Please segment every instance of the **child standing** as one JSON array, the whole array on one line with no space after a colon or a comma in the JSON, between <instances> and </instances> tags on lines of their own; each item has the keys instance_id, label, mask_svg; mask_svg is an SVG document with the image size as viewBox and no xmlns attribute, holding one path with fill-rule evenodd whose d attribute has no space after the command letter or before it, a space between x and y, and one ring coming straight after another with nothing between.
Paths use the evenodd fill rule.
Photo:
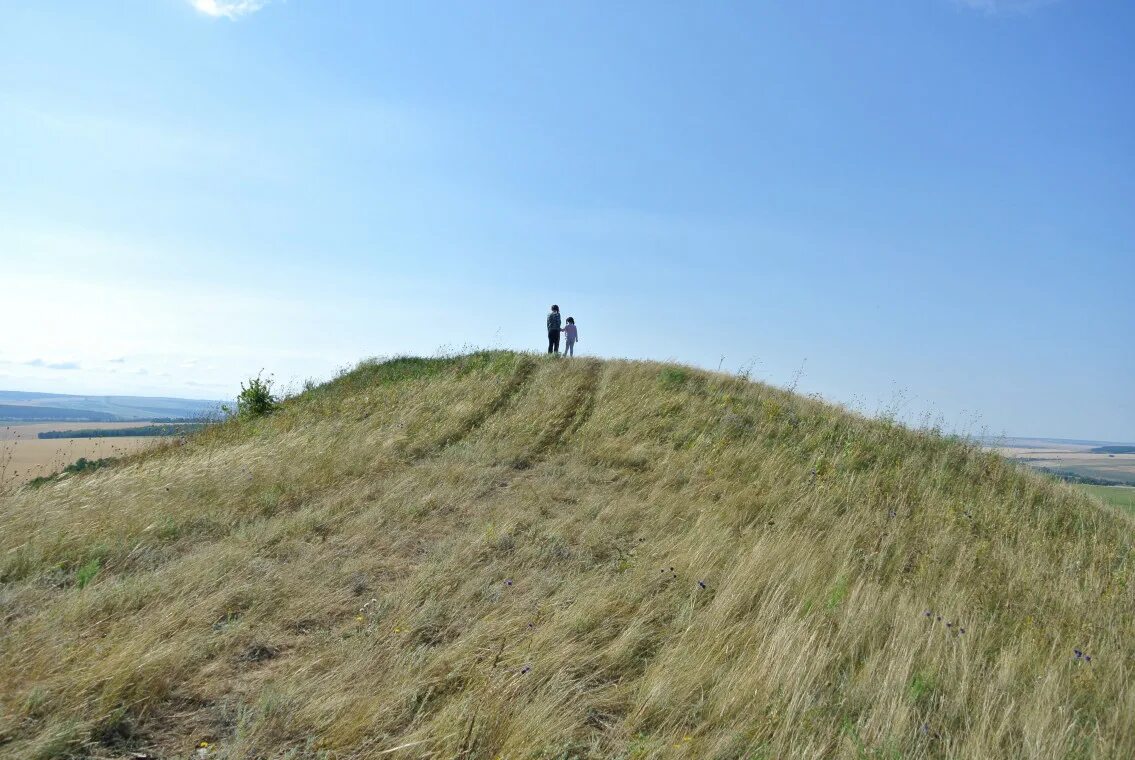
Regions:
<instances>
[{"instance_id":1,"label":"child standing","mask_svg":"<svg viewBox=\"0 0 1135 760\"><path fill-rule=\"evenodd\" d=\"M574 356L574 345L578 339L578 331L573 317L568 317L566 321L566 325L563 329L566 341L564 352L564 356Z\"/></svg>"}]
</instances>

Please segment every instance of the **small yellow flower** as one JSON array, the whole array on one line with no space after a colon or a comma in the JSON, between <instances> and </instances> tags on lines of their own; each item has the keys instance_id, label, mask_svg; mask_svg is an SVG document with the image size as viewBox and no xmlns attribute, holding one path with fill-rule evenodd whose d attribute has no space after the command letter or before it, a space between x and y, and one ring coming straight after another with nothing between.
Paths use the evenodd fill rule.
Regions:
<instances>
[{"instance_id":1,"label":"small yellow flower","mask_svg":"<svg viewBox=\"0 0 1135 760\"><path fill-rule=\"evenodd\" d=\"M198 746L201 748L208 748L210 744L206 741L201 741Z\"/></svg>"},{"instance_id":2,"label":"small yellow flower","mask_svg":"<svg viewBox=\"0 0 1135 760\"><path fill-rule=\"evenodd\" d=\"M364 619L365 618L361 615L356 616L356 618L357 621L363 621Z\"/></svg>"}]
</instances>

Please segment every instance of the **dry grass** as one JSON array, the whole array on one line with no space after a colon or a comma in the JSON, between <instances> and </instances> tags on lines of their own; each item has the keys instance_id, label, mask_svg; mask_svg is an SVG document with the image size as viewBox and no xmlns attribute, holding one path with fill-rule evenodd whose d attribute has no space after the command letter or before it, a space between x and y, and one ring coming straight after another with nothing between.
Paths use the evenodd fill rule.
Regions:
<instances>
[{"instance_id":1,"label":"dry grass","mask_svg":"<svg viewBox=\"0 0 1135 760\"><path fill-rule=\"evenodd\" d=\"M271 418L225 425L122 466L3 498L0 528L0 685L0 755L13 758L118 757L139 749L161 757L189 757L203 740L217 758L440 758L1135 757L1135 691L1130 674L1135 645L1131 519L965 443L916 434L757 384L672 366L486 353L445 360L376 362L293 400Z\"/></svg>"}]
</instances>

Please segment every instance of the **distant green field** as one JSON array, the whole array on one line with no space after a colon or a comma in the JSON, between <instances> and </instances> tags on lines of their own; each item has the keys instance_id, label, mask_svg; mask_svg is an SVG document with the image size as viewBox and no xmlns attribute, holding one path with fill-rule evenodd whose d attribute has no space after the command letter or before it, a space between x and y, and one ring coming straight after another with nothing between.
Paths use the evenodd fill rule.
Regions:
<instances>
[{"instance_id":1,"label":"distant green field","mask_svg":"<svg viewBox=\"0 0 1135 760\"><path fill-rule=\"evenodd\" d=\"M1135 513L1135 487L1080 485L1079 487L1106 502Z\"/></svg>"}]
</instances>

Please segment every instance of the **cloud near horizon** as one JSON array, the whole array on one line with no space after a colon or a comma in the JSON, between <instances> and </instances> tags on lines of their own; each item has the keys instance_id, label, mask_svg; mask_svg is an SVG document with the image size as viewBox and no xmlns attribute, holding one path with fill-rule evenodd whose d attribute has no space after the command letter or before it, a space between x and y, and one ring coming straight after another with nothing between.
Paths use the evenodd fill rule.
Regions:
<instances>
[{"instance_id":1,"label":"cloud near horizon","mask_svg":"<svg viewBox=\"0 0 1135 760\"><path fill-rule=\"evenodd\" d=\"M37 358L24 363L25 366L50 369L55 370L77 370L81 368L80 363L73 361L51 362L47 362L42 359Z\"/></svg>"},{"instance_id":2,"label":"cloud near horizon","mask_svg":"<svg viewBox=\"0 0 1135 760\"><path fill-rule=\"evenodd\" d=\"M240 17L254 13L267 5L270 0L189 0L190 4L198 11L211 17L218 18L222 17L234 20Z\"/></svg>"}]
</instances>

